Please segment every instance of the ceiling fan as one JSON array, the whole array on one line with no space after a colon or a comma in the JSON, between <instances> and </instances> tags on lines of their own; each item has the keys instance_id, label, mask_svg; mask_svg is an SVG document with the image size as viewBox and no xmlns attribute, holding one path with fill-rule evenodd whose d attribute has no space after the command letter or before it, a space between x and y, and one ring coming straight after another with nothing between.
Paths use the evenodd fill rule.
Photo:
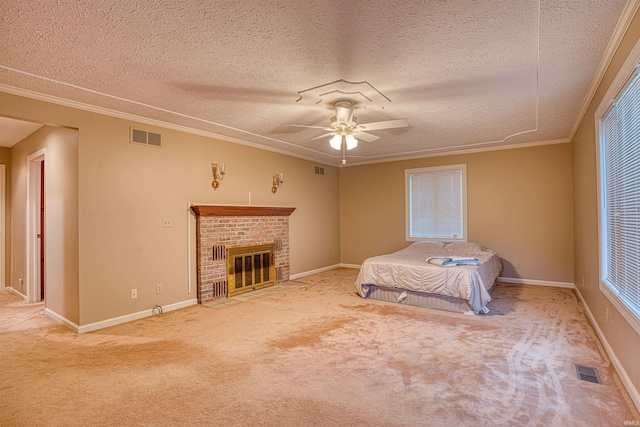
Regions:
<instances>
[{"instance_id":1,"label":"ceiling fan","mask_svg":"<svg viewBox=\"0 0 640 427\"><path fill-rule=\"evenodd\" d=\"M359 139L369 142L372 142L380 138L378 136L368 133L368 131L395 128L408 127L408 119L399 119L360 124L357 123L357 119L353 114L352 101L339 101L334 104L336 112L335 116L331 118L329 127L286 124L288 126L322 129L329 132L313 138L313 140L331 136L329 143L331 147L337 150L350 150L356 147ZM343 157L343 164L346 163Z\"/></svg>"}]
</instances>

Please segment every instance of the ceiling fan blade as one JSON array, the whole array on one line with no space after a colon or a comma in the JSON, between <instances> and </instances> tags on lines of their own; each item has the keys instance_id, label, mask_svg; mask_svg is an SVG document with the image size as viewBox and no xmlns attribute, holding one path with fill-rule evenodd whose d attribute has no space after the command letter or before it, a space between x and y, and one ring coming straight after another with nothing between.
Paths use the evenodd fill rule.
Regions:
<instances>
[{"instance_id":1,"label":"ceiling fan blade","mask_svg":"<svg viewBox=\"0 0 640 427\"><path fill-rule=\"evenodd\" d=\"M409 125L407 119L395 119L397 120L392 120L376 122L361 124L359 124L357 128L366 131L385 129L395 128L408 127Z\"/></svg>"},{"instance_id":2,"label":"ceiling fan blade","mask_svg":"<svg viewBox=\"0 0 640 427\"><path fill-rule=\"evenodd\" d=\"M360 139L365 141L368 142L372 142L378 139L379 139L379 137L375 135L369 133L358 131L360 132L353 133L356 138L356 139Z\"/></svg>"},{"instance_id":3,"label":"ceiling fan blade","mask_svg":"<svg viewBox=\"0 0 640 427\"><path fill-rule=\"evenodd\" d=\"M335 135L335 134L333 131L332 133L328 133L312 138L312 140L314 140L324 138L326 137Z\"/></svg>"}]
</instances>

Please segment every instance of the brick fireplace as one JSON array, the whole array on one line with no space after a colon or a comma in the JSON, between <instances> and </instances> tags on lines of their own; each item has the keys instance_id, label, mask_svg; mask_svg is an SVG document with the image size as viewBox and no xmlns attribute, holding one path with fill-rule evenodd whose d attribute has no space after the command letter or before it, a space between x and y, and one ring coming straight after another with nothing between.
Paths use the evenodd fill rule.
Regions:
<instances>
[{"instance_id":1,"label":"brick fireplace","mask_svg":"<svg viewBox=\"0 0 640 427\"><path fill-rule=\"evenodd\" d=\"M265 245L273 245L273 262L275 269L275 284L289 280L289 216L296 208L245 206L216 206L200 205L190 207L196 216L197 274L197 295L199 304L221 297L226 297L228 292L227 261L228 252L232 248L236 253L238 248Z\"/></svg>"}]
</instances>

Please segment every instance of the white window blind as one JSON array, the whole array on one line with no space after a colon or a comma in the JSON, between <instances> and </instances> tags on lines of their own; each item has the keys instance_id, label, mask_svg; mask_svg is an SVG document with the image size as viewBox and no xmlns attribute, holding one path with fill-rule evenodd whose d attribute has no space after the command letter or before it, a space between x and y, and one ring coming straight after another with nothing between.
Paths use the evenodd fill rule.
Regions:
<instances>
[{"instance_id":1,"label":"white window blind","mask_svg":"<svg viewBox=\"0 0 640 427\"><path fill-rule=\"evenodd\" d=\"M600 122L600 191L601 263L602 281L609 289L636 317L640 319L640 79L637 71Z\"/></svg>"},{"instance_id":2,"label":"white window blind","mask_svg":"<svg viewBox=\"0 0 640 427\"><path fill-rule=\"evenodd\" d=\"M442 167L411 169L405 171L407 209L407 240L434 239L443 240L462 241L466 240L466 164Z\"/></svg>"}]
</instances>

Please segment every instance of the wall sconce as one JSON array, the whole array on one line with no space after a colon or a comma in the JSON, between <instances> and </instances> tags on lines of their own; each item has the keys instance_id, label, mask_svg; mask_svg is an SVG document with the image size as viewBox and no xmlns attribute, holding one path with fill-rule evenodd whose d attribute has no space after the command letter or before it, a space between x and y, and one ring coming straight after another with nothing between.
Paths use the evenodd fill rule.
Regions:
<instances>
[{"instance_id":1,"label":"wall sconce","mask_svg":"<svg viewBox=\"0 0 640 427\"><path fill-rule=\"evenodd\" d=\"M225 164L226 163L222 162L220 164L216 163L211 163L211 171L213 178L213 180L211 184L215 191L219 186L219 181L217 180L222 180L225 174Z\"/></svg>"},{"instance_id":2,"label":"wall sconce","mask_svg":"<svg viewBox=\"0 0 640 427\"><path fill-rule=\"evenodd\" d=\"M280 186L283 184L284 180L284 175L281 171L280 173L274 174L273 177L273 182L272 186L271 191L275 194Z\"/></svg>"}]
</instances>

